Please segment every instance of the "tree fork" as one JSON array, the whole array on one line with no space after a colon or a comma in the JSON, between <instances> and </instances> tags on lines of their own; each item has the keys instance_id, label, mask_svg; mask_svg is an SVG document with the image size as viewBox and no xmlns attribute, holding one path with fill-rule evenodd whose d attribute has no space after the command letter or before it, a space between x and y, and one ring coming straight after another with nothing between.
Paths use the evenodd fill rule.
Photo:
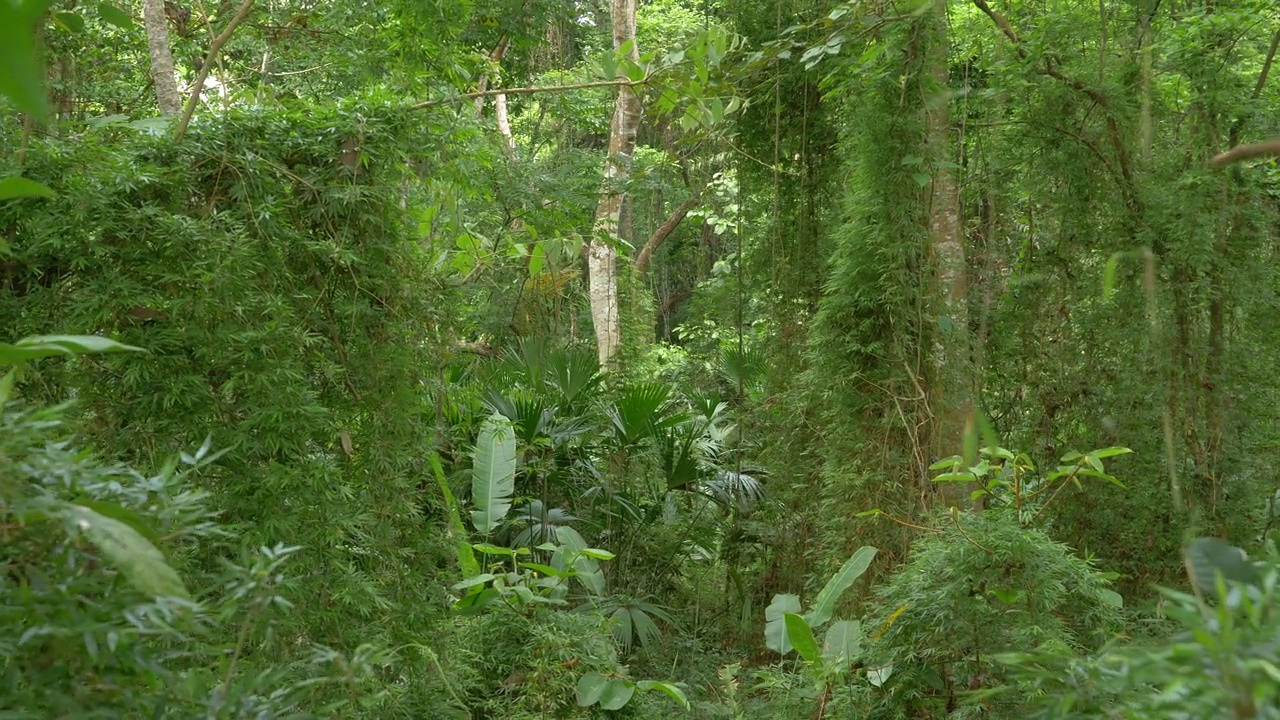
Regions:
<instances>
[{"instance_id":1,"label":"tree fork","mask_svg":"<svg viewBox=\"0 0 1280 720\"><path fill-rule=\"evenodd\" d=\"M652 255L679 225L691 210L700 203L700 193L686 200L677 207L668 218L649 238L639 254L635 263L635 269L638 274L643 274L647 271Z\"/></svg>"},{"instance_id":2,"label":"tree fork","mask_svg":"<svg viewBox=\"0 0 1280 720\"><path fill-rule=\"evenodd\" d=\"M188 127L203 91L203 85L222 47L226 44L237 27L248 15L253 7L255 0L245 0L221 34L217 36L212 43L204 61L194 80L192 89L174 136L175 140L181 140Z\"/></svg>"}]
</instances>

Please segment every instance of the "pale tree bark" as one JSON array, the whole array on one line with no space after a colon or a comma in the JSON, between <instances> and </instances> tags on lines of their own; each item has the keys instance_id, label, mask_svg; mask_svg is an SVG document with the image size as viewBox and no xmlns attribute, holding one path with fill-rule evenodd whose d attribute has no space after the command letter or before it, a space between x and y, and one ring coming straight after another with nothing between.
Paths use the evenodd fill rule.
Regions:
<instances>
[{"instance_id":1,"label":"pale tree bark","mask_svg":"<svg viewBox=\"0 0 1280 720\"><path fill-rule=\"evenodd\" d=\"M585 249L587 255L589 300L601 367L607 369L619 348L621 340L621 325L619 315L616 242L624 196L622 185L629 178L641 112L639 99L632 86L624 84L619 87L610 129L610 137L601 196L596 212L593 233ZM630 42L630 59L638 63L639 55L635 41L636 19L636 0L611 0L611 15L615 50Z\"/></svg>"},{"instance_id":2,"label":"pale tree bark","mask_svg":"<svg viewBox=\"0 0 1280 720\"><path fill-rule=\"evenodd\" d=\"M182 109L182 103L177 84L176 73L169 38L167 19L164 6L164 0L143 0L143 16L151 62L151 72L160 111L163 115L170 116L179 114Z\"/></svg>"},{"instance_id":3,"label":"pale tree bark","mask_svg":"<svg viewBox=\"0 0 1280 720\"><path fill-rule=\"evenodd\" d=\"M486 71L481 76L477 84L477 93L479 93L475 99L476 114L483 115L486 95L490 79L490 73ZM489 55L489 60L496 66L501 63L509 46L509 38L504 35Z\"/></svg>"},{"instance_id":4,"label":"pale tree bark","mask_svg":"<svg viewBox=\"0 0 1280 720\"><path fill-rule=\"evenodd\" d=\"M1140 9L1141 15L1139 25L1140 81L1140 143L1142 160L1145 164L1150 161L1153 144L1152 99L1152 62L1151 15L1145 7Z\"/></svg>"},{"instance_id":5,"label":"pale tree bark","mask_svg":"<svg viewBox=\"0 0 1280 720\"><path fill-rule=\"evenodd\" d=\"M503 137L506 148L509 153L514 153L516 149L514 137L511 129L508 112L506 94L498 94L495 98L495 115L498 129Z\"/></svg>"},{"instance_id":6,"label":"pale tree bark","mask_svg":"<svg viewBox=\"0 0 1280 720\"><path fill-rule=\"evenodd\" d=\"M508 36L503 36L495 48L489 55L489 59L493 65L493 69L482 74L477 84L477 95L474 100L477 114L483 116L485 100L488 95L488 87L491 81L498 82L500 78L500 64L509 46L509 40ZM514 152L516 146L510 126L506 94L498 90L495 96L495 116L498 128L503 137L506 148L509 152Z\"/></svg>"},{"instance_id":7,"label":"pale tree bark","mask_svg":"<svg viewBox=\"0 0 1280 720\"><path fill-rule=\"evenodd\" d=\"M950 166L954 156L949 111L950 97L949 84L947 0L934 0L934 22L928 48L928 67L934 81L934 93L926 102L926 143L933 166L930 186L928 227L931 253L934 262L937 305L940 317L946 319L934 347L936 416L934 432L937 455L953 455L961 450L965 433L972 430L973 407L967 299L968 283L963 231L960 220L958 184Z\"/></svg>"}]
</instances>

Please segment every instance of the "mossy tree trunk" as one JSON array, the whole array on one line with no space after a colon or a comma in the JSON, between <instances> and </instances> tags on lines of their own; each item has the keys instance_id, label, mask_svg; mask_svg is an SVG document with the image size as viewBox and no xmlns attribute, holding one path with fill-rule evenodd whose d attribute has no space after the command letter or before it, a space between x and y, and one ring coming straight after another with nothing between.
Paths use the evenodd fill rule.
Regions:
<instances>
[{"instance_id":1,"label":"mossy tree trunk","mask_svg":"<svg viewBox=\"0 0 1280 720\"><path fill-rule=\"evenodd\" d=\"M601 195L596 211L592 237L586 247L588 270L588 293L600 364L606 369L619 349L621 337L618 296L618 277L616 244L625 195L623 185L629 177L642 108L635 92L629 85L620 85L610 128L610 138ZM639 53L635 42L636 26L636 0L612 0L611 10L614 46L617 50L630 43L629 59L638 63Z\"/></svg>"}]
</instances>

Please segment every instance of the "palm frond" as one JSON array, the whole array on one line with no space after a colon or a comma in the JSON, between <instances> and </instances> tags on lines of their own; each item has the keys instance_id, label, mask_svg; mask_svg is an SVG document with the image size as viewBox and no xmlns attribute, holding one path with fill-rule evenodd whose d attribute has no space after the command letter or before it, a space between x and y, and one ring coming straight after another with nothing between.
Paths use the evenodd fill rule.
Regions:
<instances>
[{"instance_id":1,"label":"palm frond","mask_svg":"<svg viewBox=\"0 0 1280 720\"><path fill-rule=\"evenodd\" d=\"M763 484L751 475L734 471L722 470L715 477L702 481L702 487L713 500L726 507L734 507L742 511L749 511L765 499L766 495Z\"/></svg>"},{"instance_id":2,"label":"palm frond","mask_svg":"<svg viewBox=\"0 0 1280 720\"><path fill-rule=\"evenodd\" d=\"M620 441L627 446L635 445L659 431L676 424L685 419L681 414L672 412L669 387L660 383L640 383L627 388L622 395L609 409L608 414Z\"/></svg>"},{"instance_id":3,"label":"palm frond","mask_svg":"<svg viewBox=\"0 0 1280 720\"><path fill-rule=\"evenodd\" d=\"M550 351L546 357L546 383L556 390L567 407L576 407L592 397L601 384L603 377L599 369L598 361L593 352L580 348L564 348Z\"/></svg>"},{"instance_id":4,"label":"palm frond","mask_svg":"<svg viewBox=\"0 0 1280 720\"><path fill-rule=\"evenodd\" d=\"M571 514L567 509L559 507L546 507L542 501L536 499L530 501L515 512L512 521L521 528L511 539L511 547L533 547L555 539L557 528L578 520L579 518Z\"/></svg>"}]
</instances>

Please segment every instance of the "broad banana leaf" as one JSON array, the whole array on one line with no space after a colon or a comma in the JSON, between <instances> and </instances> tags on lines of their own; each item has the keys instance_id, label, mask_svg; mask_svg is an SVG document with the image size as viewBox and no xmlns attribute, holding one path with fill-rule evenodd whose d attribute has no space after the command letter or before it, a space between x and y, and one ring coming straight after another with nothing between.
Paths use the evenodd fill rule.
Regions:
<instances>
[{"instance_id":1,"label":"broad banana leaf","mask_svg":"<svg viewBox=\"0 0 1280 720\"><path fill-rule=\"evenodd\" d=\"M475 507L471 514L472 522L478 532L488 534L495 529L511 509L516 465L516 440L510 420L496 413L486 420L481 429L473 454L472 501Z\"/></svg>"}]
</instances>

